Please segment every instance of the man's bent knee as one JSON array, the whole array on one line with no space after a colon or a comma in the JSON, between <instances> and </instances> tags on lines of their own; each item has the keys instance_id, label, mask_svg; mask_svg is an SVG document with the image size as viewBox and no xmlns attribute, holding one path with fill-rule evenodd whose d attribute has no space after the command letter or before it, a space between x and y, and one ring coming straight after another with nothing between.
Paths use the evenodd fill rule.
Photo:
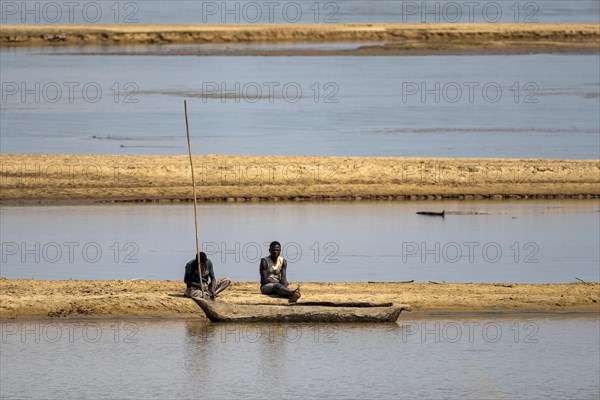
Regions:
<instances>
[{"instance_id":1,"label":"man's bent knee","mask_svg":"<svg viewBox=\"0 0 600 400\"><path fill-rule=\"evenodd\" d=\"M274 292L275 290L275 284L273 283L269 283L262 285L260 288L262 294L270 294Z\"/></svg>"}]
</instances>

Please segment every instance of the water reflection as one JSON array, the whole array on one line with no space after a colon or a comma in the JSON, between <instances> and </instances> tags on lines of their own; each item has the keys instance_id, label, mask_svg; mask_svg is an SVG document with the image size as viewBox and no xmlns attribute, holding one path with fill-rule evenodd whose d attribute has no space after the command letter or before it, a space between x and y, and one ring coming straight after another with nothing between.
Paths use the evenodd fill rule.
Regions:
<instances>
[{"instance_id":1,"label":"water reflection","mask_svg":"<svg viewBox=\"0 0 600 400\"><path fill-rule=\"evenodd\" d=\"M2 334L0 393L1 398L62 398L67 394L81 398L196 398L200 393L204 397L263 399L267 397L290 399L326 397L361 399L409 397L443 399L528 398L589 399L598 398L600 362L600 320L597 315L564 316L516 315L496 316L420 317L405 313L396 324L213 324L202 321L155 320L73 321L66 320L6 321L1 322Z\"/></svg>"},{"instance_id":2,"label":"water reflection","mask_svg":"<svg viewBox=\"0 0 600 400\"><path fill-rule=\"evenodd\" d=\"M237 377L233 395L238 396L248 396L255 399L260 393L276 397L285 388L283 398L301 398L305 396L313 396L328 390L338 390L344 393L348 388L333 381L330 375L337 373L329 370L332 360L342 365L355 363L355 356L349 354L348 343L340 343L341 337L353 334L380 335L389 339L399 336L402 328L397 324L270 324L218 324L190 321L186 323L186 366L191 369L188 373L190 379L195 381L203 379L218 386L232 386L227 382L231 375L222 373L228 370Z\"/></svg>"}]
</instances>

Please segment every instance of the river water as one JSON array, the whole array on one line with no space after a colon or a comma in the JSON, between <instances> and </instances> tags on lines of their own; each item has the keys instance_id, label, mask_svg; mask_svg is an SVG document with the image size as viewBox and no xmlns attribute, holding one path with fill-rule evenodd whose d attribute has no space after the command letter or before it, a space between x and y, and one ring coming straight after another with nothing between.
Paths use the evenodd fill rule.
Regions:
<instances>
[{"instance_id":1,"label":"river water","mask_svg":"<svg viewBox=\"0 0 600 400\"><path fill-rule=\"evenodd\" d=\"M599 281L600 203L597 199L573 201L473 201L243 204L199 204L199 229L202 246L214 263L217 276L229 276L232 280L257 281L259 259L268 255L268 243L273 240L280 241L289 264L288 278L293 281L415 281L558 283L573 282L575 277L588 281ZM13 278L62 279L182 279L184 264L193 258L195 250L193 205L115 205L27 207L0 207L2 243L2 276ZM448 214L445 218L416 215L417 210L443 210Z\"/></svg>"},{"instance_id":2,"label":"river water","mask_svg":"<svg viewBox=\"0 0 600 400\"><path fill-rule=\"evenodd\" d=\"M4 399L41 398L115 399L161 398L165 399L212 398L284 398L394 399L406 397L428 399L597 399L600 392L598 372L600 368L600 320L594 316L476 316L417 318L402 313L398 323L377 325L260 325L212 324L195 321L126 320L2 322L2 338L0 396Z\"/></svg>"},{"instance_id":3,"label":"river water","mask_svg":"<svg viewBox=\"0 0 600 400\"><path fill-rule=\"evenodd\" d=\"M220 57L63 54L67 50L1 49L0 56L2 71L2 108L0 112L1 152L6 153L128 154L187 154L182 100L188 98L193 148L199 154L468 157L595 159L600 158L600 76L600 59L594 55L437 56L415 57Z\"/></svg>"},{"instance_id":4,"label":"river water","mask_svg":"<svg viewBox=\"0 0 600 400\"><path fill-rule=\"evenodd\" d=\"M432 0L407 1L399 0L326 0L262 1L242 0L212 1L172 0L168 1L138 0L61 2L49 0L29 1L2 1L1 18L3 24L70 24L74 23L93 24L188 24L285 23L289 24L310 23L354 23L359 22L374 23L378 22L401 23L461 23L476 22L499 23L534 23L600 22L600 6L596 0L540 0L534 1L518 0L488 0L472 1Z\"/></svg>"}]
</instances>

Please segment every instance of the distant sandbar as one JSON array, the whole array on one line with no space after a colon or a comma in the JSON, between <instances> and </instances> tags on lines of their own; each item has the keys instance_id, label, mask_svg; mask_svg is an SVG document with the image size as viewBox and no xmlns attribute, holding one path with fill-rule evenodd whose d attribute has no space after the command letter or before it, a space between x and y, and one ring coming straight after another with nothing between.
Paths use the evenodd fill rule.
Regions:
<instances>
[{"instance_id":1,"label":"distant sandbar","mask_svg":"<svg viewBox=\"0 0 600 400\"><path fill-rule=\"evenodd\" d=\"M480 23L440 24L295 24L173 25L7 25L0 27L0 47L15 46L108 46L131 45L267 43L291 43L360 42L382 43L349 50L308 51L305 55L390 55L485 51L490 52L584 52L598 52L600 44L600 26L595 24L484 24ZM293 55L289 50L273 50L268 54L251 52L246 55L285 55ZM235 54L235 50L230 49L223 54ZM243 56L249 50L239 50Z\"/></svg>"}]
</instances>

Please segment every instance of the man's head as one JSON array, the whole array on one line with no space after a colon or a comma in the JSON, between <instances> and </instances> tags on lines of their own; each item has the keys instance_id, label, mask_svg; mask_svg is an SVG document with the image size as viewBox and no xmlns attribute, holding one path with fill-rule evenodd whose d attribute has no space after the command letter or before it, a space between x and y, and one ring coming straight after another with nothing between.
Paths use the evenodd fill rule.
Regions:
<instances>
[{"instance_id":1,"label":"man's head","mask_svg":"<svg viewBox=\"0 0 600 400\"><path fill-rule=\"evenodd\" d=\"M279 242L278 241L274 241L270 243L269 250L271 257L274 261L280 256L281 252L281 246Z\"/></svg>"},{"instance_id":2,"label":"man's head","mask_svg":"<svg viewBox=\"0 0 600 400\"><path fill-rule=\"evenodd\" d=\"M202 252L200 252L199 255L199 261L201 264L205 264L207 260L207 256L206 253ZM198 258L197 259L198 261Z\"/></svg>"}]
</instances>

